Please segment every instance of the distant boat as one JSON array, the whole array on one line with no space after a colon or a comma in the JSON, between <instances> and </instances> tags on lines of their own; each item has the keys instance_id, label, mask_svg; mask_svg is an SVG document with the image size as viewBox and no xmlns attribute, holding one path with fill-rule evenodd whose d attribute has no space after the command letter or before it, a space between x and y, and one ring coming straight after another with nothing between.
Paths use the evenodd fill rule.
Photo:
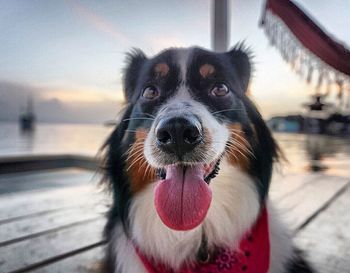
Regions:
<instances>
[{"instance_id":1,"label":"distant boat","mask_svg":"<svg viewBox=\"0 0 350 273\"><path fill-rule=\"evenodd\" d=\"M27 104L26 111L20 115L19 121L20 123L20 127L22 131L33 131L34 129L34 128L36 117L34 113L33 104L33 102L31 98L28 98Z\"/></svg>"}]
</instances>

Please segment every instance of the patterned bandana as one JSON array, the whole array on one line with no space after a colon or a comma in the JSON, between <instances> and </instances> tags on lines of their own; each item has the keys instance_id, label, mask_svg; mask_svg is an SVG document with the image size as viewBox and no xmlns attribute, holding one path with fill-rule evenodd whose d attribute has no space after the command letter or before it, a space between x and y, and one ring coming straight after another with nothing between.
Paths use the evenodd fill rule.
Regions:
<instances>
[{"instance_id":1,"label":"patterned bandana","mask_svg":"<svg viewBox=\"0 0 350 273\"><path fill-rule=\"evenodd\" d=\"M176 272L168 268L164 265L150 260L135 246L136 251L148 273L239 273L267 273L269 269L270 251L270 244L268 226L268 216L266 208L264 208L252 229L244 235L240 242L238 250L218 248L207 263L199 262L191 266L185 266Z\"/></svg>"}]
</instances>

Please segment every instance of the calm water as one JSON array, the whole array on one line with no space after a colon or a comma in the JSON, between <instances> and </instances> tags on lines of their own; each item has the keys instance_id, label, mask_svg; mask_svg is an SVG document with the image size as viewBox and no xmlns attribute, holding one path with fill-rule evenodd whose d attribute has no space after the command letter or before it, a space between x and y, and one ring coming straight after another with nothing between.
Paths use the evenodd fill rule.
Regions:
<instances>
[{"instance_id":1,"label":"calm water","mask_svg":"<svg viewBox=\"0 0 350 273\"><path fill-rule=\"evenodd\" d=\"M33 133L22 133L17 123L0 123L0 157L7 156L35 154L74 154L94 156L112 130L112 128L101 125L79 124L37 124Z\"/></svg>"},{"instance_id":2,"label":"calm water","mask_svg":"<svg viewBox=\"0 0 350 273\"><path fill-rule=\"evenodd\" d=\"M32 134L23 134L16 123L0 123L0 157L9 156L35 154L77 154L94 156L112 130L112 128L101 125L73 124L37 124L36 129ZM323 136L312 136L296 134L285 134L277 133L275 136L290 164L284 164L282 165L290 171L304 171L306 170L315 171L319 170L330 174L345 175L350 176L350 139L339 138Z\"/></svg>"}]
</instances>

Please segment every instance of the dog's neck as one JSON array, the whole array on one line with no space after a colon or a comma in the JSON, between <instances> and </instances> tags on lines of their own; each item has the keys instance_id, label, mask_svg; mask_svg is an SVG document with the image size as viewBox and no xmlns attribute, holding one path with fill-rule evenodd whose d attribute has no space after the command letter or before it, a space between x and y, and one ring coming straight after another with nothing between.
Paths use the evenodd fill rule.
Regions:
<instances>
[{"instance_id":1,"label":"dog's neck","mask_svg":"<svg viewBox=\"0 0 350 273\"><path fill-rule=\"evenodd\" d=\"M177 271L182 272L190 273L195 272L221 272L230 273L243 272L265 273L269 270L270 256L270 249L269 234L267 209L265 207L261 212L259 217L251 230L244 235L240 241L238 248L235 246L231 246L231 248L223 248L217 247L214 252L206 248L202 250L206 252L203 257L205 260L200 259L190 264L185 265ZM138 256L148 273L169 273L169 267L159 262L155 259L149 259L135 244L134 246Z\"/></svg>"},{"instance_id":2,"label":"dog's neck","mask_svg":"<svg viewBox=\"0 0 350 273\"><path fill-rule=\"evenodd\" d=\"M177 270L184 264L190 264L196 261L197 255L202 244L202 237L204 231L207 242L207 246L209 250L214 249L218 246L224 248L230 247L238 245L242 237L253 225L257 218L260 209L259 198L252 178L235 167L224 161L221 166L221 170L218 176L210 182L213 196L213 200L207 215L203 223L194 229L187 231L175 231L170 229L163 224L159 218L154 206L154 189L155 183L150 184L149 186L135 196L130 209L131 233L132 239L137 245L141 252L174 269Z\"/></svg>"}]
</instances>

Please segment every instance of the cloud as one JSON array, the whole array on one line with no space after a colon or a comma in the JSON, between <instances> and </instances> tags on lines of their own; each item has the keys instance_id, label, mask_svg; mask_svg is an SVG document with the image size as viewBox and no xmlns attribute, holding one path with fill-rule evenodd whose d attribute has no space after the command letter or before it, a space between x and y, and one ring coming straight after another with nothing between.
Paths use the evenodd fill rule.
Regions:
<instances>
[{"instance_id":1,"label":"cloud","mask_svg":"<svg viewBox=\"0 0 350 273\"><path fill-rule=\"evenodd\" d=\"M74 1L66 0L66 3L72 7L73 9L84 21L89 23L92 27L98 31L106 34L118 41L119 43L123 43L126 46L130 46L131 44L130 40L127 37L123 32L118 29L112 24L102 17L98 15L78 1Z\"/></svg>"}]
</instances>

